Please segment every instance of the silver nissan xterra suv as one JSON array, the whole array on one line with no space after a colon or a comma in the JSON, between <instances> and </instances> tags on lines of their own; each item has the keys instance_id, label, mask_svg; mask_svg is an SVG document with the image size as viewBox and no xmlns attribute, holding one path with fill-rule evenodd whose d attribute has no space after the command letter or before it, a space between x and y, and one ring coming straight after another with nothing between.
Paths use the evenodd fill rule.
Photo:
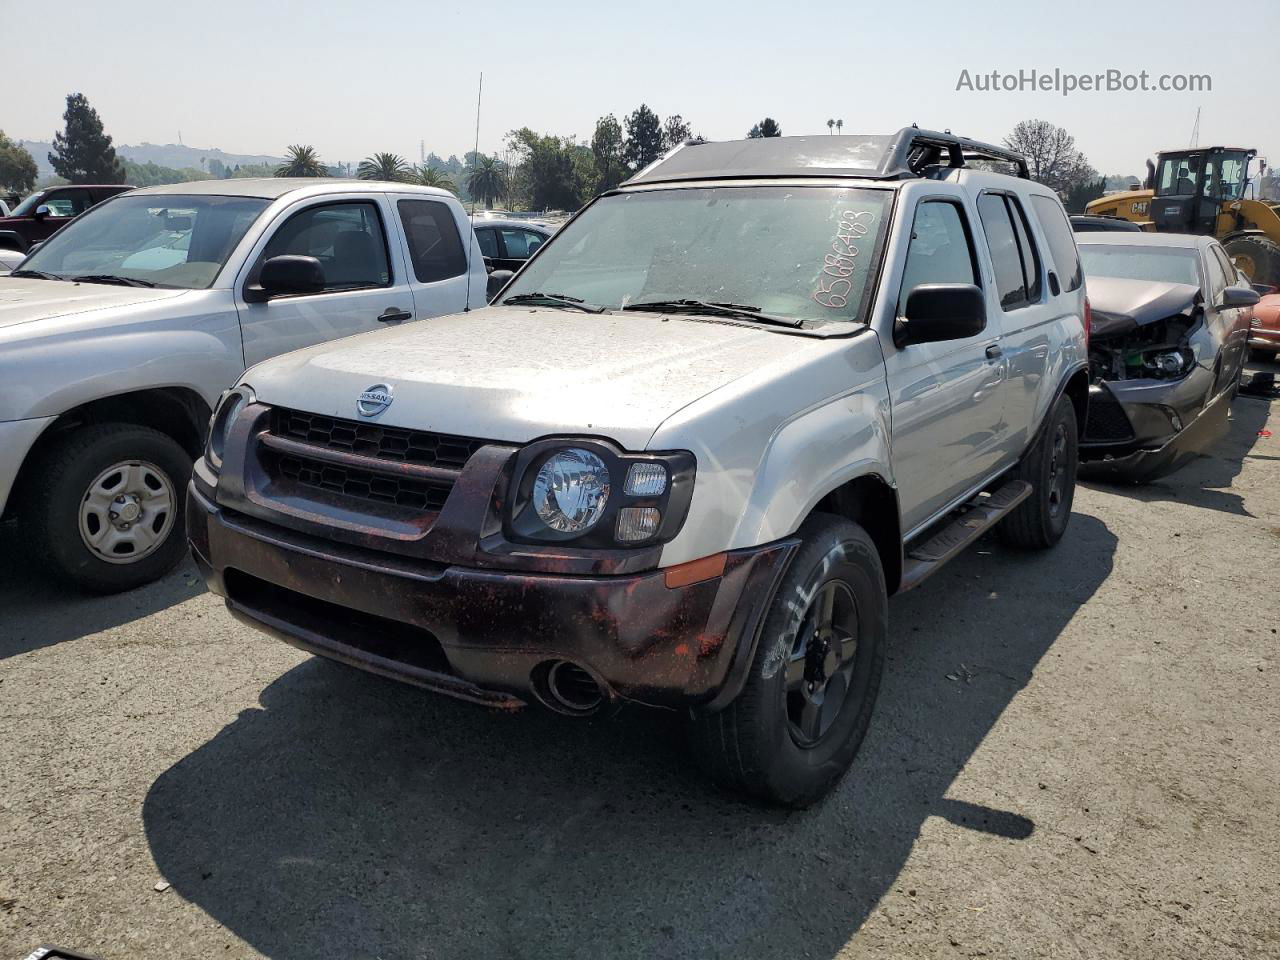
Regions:
<instances>
[{"instance_id":1,"label":"silver nissan xterra suv","mask_svg":"<svg viewBox=\"0 0 1280 960\"><path fill-rule=\"evenodd\" d=\"M684 710L699 761L722 781L775 803L802 807L826 793L849 766L867 730L884 665L888 596L915 586L991 527L1017 547L1052 547L1069 523L1088 387L1084 280L1065 212L1053 191L1029 180L1023 158L961 137L909 128L891 136L798 137L684 145L585 207L482 309L297 351L253 366L219 404L189 489L188 534L197 564L236 617L299 648L476 703L513 711L532 701L578 717L623 700ZM974 168L1007 163L1013 176Z\"/></svg>"}]
</instances>

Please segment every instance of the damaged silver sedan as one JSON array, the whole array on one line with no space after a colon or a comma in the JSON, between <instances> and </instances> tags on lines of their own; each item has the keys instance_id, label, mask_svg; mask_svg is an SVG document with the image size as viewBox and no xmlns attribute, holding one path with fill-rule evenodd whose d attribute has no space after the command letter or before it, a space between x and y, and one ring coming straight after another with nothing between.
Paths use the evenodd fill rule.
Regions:
<instances>
[{"instance_id":1,"label":"damaged silver sedan","mask_svg":"<svg viewBox=\"0 0 1280 960\"><path fill-rule=\"evenodd\" d=\"M1228 405L1236 392L1247 351L1250 307L1260 299L1217 242L1207 237L1123 233L1099 234L1079 238L1092 313L1090 324L1090 404L1080 456L1088 474L1142 482L1171 473L1193 458L1225 428Z\"/></svg>"}]
</instances>

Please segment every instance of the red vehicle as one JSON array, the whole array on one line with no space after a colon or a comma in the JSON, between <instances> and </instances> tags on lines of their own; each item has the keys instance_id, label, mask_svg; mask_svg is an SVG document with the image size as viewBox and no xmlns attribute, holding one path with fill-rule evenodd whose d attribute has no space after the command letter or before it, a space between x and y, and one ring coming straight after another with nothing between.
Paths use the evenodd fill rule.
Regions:
<instances>
[{"instance_id":1,"label":"red vehicle","mask_svg":"<svg viewBox=\"0 0 1280 960\"><path fill-rule=\"evenodd\" d=\"M26 253L33 243L45 240L73 218L101 201L132 188L126 185L77 185L52 186L35 192L16 207L8 217L0 217L0 247Z\"/></svg>"},{"instance_id":2,"label":"red vehicle","mask_svg":"<svg viewBox=\"0 0 1280 960\"><path fill-rule=\"evenodd\" d=\"M1280 293L1265 296L1254 306L1249 333L1249 345L1254 360L1276 360L1280 350Z\"/></svg>"}]
</instances>

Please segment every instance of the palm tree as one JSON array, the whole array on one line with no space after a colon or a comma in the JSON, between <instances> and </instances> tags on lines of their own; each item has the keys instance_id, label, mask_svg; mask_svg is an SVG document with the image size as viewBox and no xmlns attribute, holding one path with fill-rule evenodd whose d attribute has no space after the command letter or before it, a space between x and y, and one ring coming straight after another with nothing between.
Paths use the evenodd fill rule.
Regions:
<instances>
[{"instance_id":1,"label":"palm tree","mask_svg":"<svg viewBox=\"0 0 1280 960\"><path fill-rule=\"evenodd\" d=\"M424 166L415 170L416 177L415 182L421 185L443 189L456 194L458 189L452 179L444 172L428 166Z\"/></svg>"},{"instance_id":2,"label":"palm tree","mask_svg":"<svg viewBox=\"0 0 1280 960\"><path fill-rule=\"evenodd\" d=\"M482 200L486 208L491 208L495 200L503 195L505 186L502 169L495 157L481 156L478 163L468 175L467 188L472 197Z\"/></svg>"},{"instance_id":3,"label":"palm tree","mask_svg":"<svg viewBox=\"0 0 1280 960\"><path fill-rule=\"evenodd\" d=\"M285 162L276 169L274 175L278 177L323 177L327 175L327 169L320 161L314 147L307 145L289 145Z\"/></svg>"},{"instance_id":4,"label":"palm tree","mask_svg":"<svg viewBox=\"0 0 1280 960\"><path fill-rule=\"evenodd\" d=\"M829 134L832 132L835 124L835 119L829 119L826 123L829 129Z\"/></svg>"},{"instance_id":5,"label":"palm tree","mask_svg":"<svg viewBox=\"0 0 1280 960\"><path fill-rule=\"evenodd\" d=\"M358 166L357 174L360 179L399 182L404 182L412 176L411 168L405 159L399 155L386 152L380 152L364 159Z\"/></svg>"},{"instance_id":6,"label":"palm tree","mask_svg":"<svg viewBox=\"0 0 1280 960\"><path fill-rule=\"evenodd\" d=\"M842 131L843 123L843 119L836 120L836 125L837 133L840 133Z\"/></svg>"}]
</instances>

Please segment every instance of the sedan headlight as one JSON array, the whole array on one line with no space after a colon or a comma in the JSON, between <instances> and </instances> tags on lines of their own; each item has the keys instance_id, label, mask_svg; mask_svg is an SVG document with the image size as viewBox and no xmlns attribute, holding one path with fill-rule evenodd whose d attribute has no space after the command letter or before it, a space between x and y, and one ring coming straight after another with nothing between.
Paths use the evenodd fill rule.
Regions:
<instances>
[{"instance_id":1,"label":"sedan headlight","mask_svg":"<svg viewBox=\"0 0 1280 960\"><path fill-rule=\"evenodd\" d=\"M221 468L224 447L231 425L237 416L246 406L255 401L256 397L252 388L246 385L241 385L225 391L219 401L211 419L206 447L206 457L215 468Z\"/></svg>"},{"instance_id":2,"label":"sedan headlight","mask_svg":"<svg viewBox=\"0 0 1280 960\"><path fill-rule=\"evenodd\" d=\"M666 542L677 534L689 510L695 469L694 455L685 451L633 454L621 451L606 440L545 439L525 446L515 458L510 497L504 523L508 538L520 543L572 543L576 546L596 548L644 547Z\"/></svg>"}]
</instances>

